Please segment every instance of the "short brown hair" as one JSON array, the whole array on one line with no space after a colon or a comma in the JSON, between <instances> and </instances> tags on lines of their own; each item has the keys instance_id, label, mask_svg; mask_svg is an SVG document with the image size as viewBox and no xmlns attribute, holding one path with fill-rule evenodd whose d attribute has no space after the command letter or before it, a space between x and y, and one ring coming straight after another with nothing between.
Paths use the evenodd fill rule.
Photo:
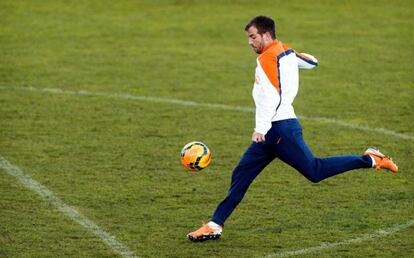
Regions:
<instances>
[{"instance_id":1,"label":"short brown hair","mask_svg":"<svg viewBox=\"0 0 414 258\"><path fill-rule=\"evenodd\" d=\"M276 39L276 25L273 19L269 17L265 16L256 16L246 25L245 30L246 31L252 26L256 27L258 31L258 33L262 35L263 34L267 32L269 32L272 38L275 39Z\"/></svg>"}]
</instances>

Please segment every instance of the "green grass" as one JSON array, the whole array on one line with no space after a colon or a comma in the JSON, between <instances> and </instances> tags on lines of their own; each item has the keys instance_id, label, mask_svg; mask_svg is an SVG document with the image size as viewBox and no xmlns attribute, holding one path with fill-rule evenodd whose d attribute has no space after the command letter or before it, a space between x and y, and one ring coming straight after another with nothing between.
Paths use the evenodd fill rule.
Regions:
<instances>
[{"instance_id":1,"label":"green grass","mask_svg":"<svg viewBox=\"0 0 414 258\"><path fill-rule=\"evenodd\" d=\"M223 237L220 241L192 244L184 236L209 219L217 204L226 194L232 170L248 145L254 122L254 113L249 113L95 96L81 96L21 90L22 87L51 88L148 96L252 107L251 91L256 57L248 44L242 28L253 15L264 14L277 18L279 38L297 50L315 55L321 63L316 70L301 72L301 88L295 102L296 114L308 117L325 117L375 128L379 127L414 136L414 77L412 72L414 24L412 17L413 1L189 1L1 1L0 9L0 155L44 185L66 204L72 206L121 241L139 257L256 257L356 238L412 220L414 216L413 141L309 120L302 120L305 138L316 155L321 156L362 152L368 146L376 146L396 159L401 172L395 175L381 171L361 170L337 176L317 184L310 183L291 168L277 161L268 166L252 185L244 200L227 222ZM0 257L119 257L96 236L68 218L8 174L0 169ZM385 237L308 254L302 257L414 257L414 236L412 227ZM204 141L214 153L211 167L197 174L186 173L177 160L183 144L194 140Z\"/></svg>"}]
</instances>

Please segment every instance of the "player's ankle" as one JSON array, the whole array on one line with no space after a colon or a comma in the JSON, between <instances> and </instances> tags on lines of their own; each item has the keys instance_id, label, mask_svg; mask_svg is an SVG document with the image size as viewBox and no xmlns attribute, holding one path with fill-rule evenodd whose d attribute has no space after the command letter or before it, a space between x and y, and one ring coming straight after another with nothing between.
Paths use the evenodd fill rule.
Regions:
<instances>
[{"instance_id":1,"label":"player's ankle","mask_svg":"<svg viewBox=\"0 0 414 258\"><path fill-rule=\"evenodd\" d=\"M210 221L208 224L208 226L212 229L217 232L217 230L220 234L222 231L222 226L221 226L213 221Z\"/></svg>"}]
</instances>

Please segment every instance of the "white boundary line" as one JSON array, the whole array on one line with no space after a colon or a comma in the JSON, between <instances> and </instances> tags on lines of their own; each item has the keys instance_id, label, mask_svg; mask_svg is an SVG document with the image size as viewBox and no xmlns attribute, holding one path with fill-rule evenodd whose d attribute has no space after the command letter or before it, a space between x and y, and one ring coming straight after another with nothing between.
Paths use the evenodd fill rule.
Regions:
<instances>
[{"instance_id":1,"label":"white boundary line","mask_svg":"<svg viewBox=\"0 0 414 258\"><path fill-rule=\"evenodd\" d=\"M227 105L223 104L205 103L175 99L146 96L139 96L128 94L123 94L96 92L91 92L82 90L78 91L65 90L57 88L46 88L24 87L10 87L0 86L0 89L8 89L50 93L80 96L97 96L101 97L143 101L173 104L187 106L194 106L203 107L226 110L246 112L254 112L254 108ZM355 124L336 119L321 117L298 116L300 119L332 124L359 130L370 132L375 132L406 140L414 141L414 136L397 132L382 128L372 128L367 126Z\"/></svg>"},{"instance_id":2,"label":"white boundary line","mask_svg":"<svg viewBox=\"0 0 414 258\"><path fill-rule=\"evenodd\" d=\"M126 258L137 258L134 253L129 250L127 246L105 231L92 221L72 207L69 206L62 201L57 197L51 191L18 168L10 163L0 155L0 168L4 169L9 174L13 176L19 180L25 187L39 194L42 199L56 207L62 213L86 229L86 230L100 238L103 242L115 252L121 255Z\"/></svg>"},{"instance_id":3,"label":"white boundary line","mask_svg":"<svg viewBox=\"0 0 414 258\"><path fill-rule=\"evenodd\" d=\"M379 238L387 236L407 228L414 226L414 220L411 220L404 224L396 225L392 227L384 229L379 230L371 234L368 234L358 238L355 238L333 243L323 243L318 246L309 247L302 249L290 251L279 253L274 253L263 257L264 258L270 258L289 257L293 256L302 255L334 248L338 246L342 246L347 245L359 243L365 241L370 241Z\"/></svg>"},{"instance_id":4,"label":"white boundary line","mask_svg":"<svg viewBox=\"0 0 414 258\"><path fill-rule=\"evenodd\" d=\"M52 202L56 206L65 214L101 238L105 243L125 257L135 257L133 253L128 250L128 248L107 233L101 230L98 226L88 219L80 214L75 210L66 205L54 196L51 192L9 163L0 156L0 165L4 166L4 161L9 167L17 169L23 175L17 176L7 170L10 174L17 177L23 184L39 193L43 198ZM127 94L117 94L97 92L79 91L72 91L55 88L14 87L6 87L0 86L0 89L10 89L61 94L72 95L95 96L133 100L165 103L189 106L197 106L217 109L246 112L254 112L254 108L249 108L237 106L233 106L221 104L203 103L173 99L144 96L138 96ZM386 229L382 229L362 237L345 240L340 242L328 243L322 243L321 245L280 253L270 254L262 258L287 257L306 254L310 253L334 248L338 246L347 245L371 240L389 235L414 225L414 219L406 223L397 225ZM376 132L402 139L414 141L414 136L409 135L381 128L369 128L371 127L345 122L340 120L321 117L313 117L299 116L300 119L328 123L369 132ZM30 182L35 183L26 183L25 178ZM69 215L65 210L70 210ZM53 201L51 200L50 195L52 196ZM37 190L38 188L43 190Z\"/></svg>"}]
</instances>

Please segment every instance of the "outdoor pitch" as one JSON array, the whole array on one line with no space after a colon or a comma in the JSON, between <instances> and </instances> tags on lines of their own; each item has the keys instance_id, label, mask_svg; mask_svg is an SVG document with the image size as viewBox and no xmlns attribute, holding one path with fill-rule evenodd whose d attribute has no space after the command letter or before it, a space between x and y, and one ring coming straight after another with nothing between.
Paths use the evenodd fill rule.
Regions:
<instances>
[{"instance_id":1,"label":"outdoor pitch","mask_svg":"<svg viewBox=\"0 0 414 258\"><path fill-rule=\"evenodd\" d=\"M1 1L0 7L0 257L353 257L414 257L414 78L412 70L414 28L413 1L95 1ZM276 160L255 180L243 201L229 219L220 240L195 244L186 239L186 234L208 221L217 204L226 195L232 170L248 145L254 123L253 102L251 97L256 55L249 47L243 29L249 18L259 14L275 17L278 27L278 37L298 51L312 54L319 59L319 68L301 72L300 90L294 106L304 128L304 138L317 156L361 153L371 145L394 157L401 173L359 169L313 185L291 168ZM183 145L194 140L205 142L213 154L212 164L200 173L190 174L180 165L179 154Z\"/></svg>"}]
</instances>

